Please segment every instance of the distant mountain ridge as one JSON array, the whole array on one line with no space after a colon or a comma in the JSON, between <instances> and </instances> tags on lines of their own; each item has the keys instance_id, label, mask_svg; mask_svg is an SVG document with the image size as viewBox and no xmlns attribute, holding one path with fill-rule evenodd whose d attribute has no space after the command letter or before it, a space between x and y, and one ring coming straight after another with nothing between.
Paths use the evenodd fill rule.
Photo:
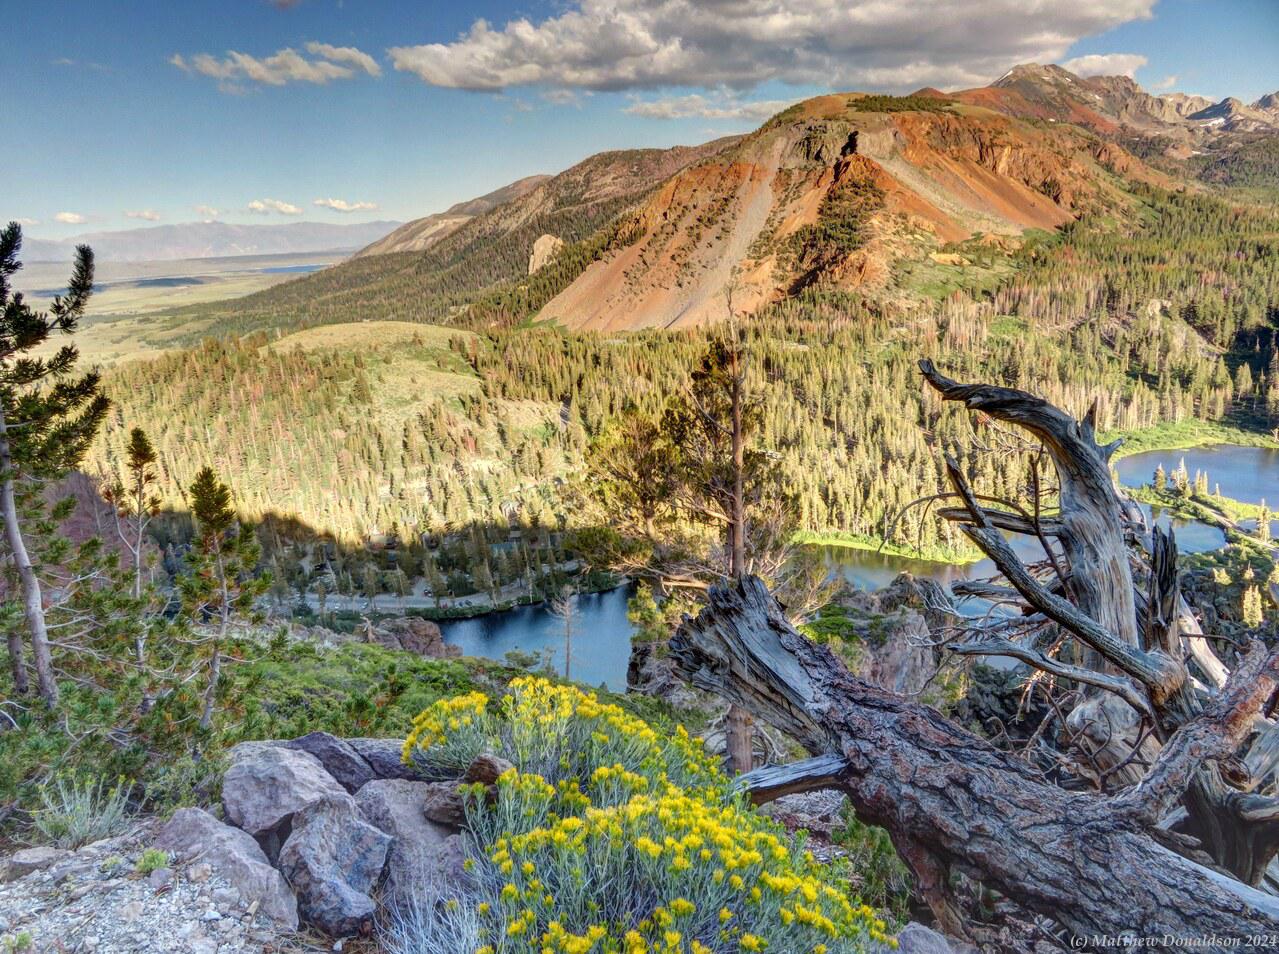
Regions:
<instances>
[{"instance_id":1,"label":"distant mountain ridge","mask_svg":"<svg viewBox=\"0 0 1279 954\"><path fill-rule=\"evenodd\" d=\"M214 221L164 225L134 229L89 233L58 241L29 238L24 241L24 259L34 262L71 261L76 244L89 244L100 261L136 262L251 255L261 255L354 250L380 239L401 224L396 221L378 221L366 223L342 223L300 222L240 225Z\"/></svg>"},{"instance_id":2,"label":"distant mountain ridge","mask_svg":"<svg viewBox=\"0 0 1279 954\"><path fill-rule=\"evenodd\" d=\"M1152 95L1128 76L1100 76L1082 77L1054 64L1024 64L1014 67L989 86L955 92L951 95L962 102L983 106L1021 117L1075 123L1107 136L1122 132L1165 135L1191 142L1219 132L1279 132L1279 91L1262 97L1249 106L1231 96L1216 103L1207 98L1179 93Z\"/></svg>"}]
</instances>

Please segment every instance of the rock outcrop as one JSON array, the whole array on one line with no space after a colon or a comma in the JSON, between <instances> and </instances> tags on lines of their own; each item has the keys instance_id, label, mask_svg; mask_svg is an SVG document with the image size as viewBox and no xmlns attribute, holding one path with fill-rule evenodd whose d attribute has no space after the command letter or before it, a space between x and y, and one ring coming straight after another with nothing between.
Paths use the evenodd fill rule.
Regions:
<instances>
[{"instance_id":1,"label":"rock outcrop","mask_svg":"<svg viewBox=\"0 0 1279 954\"><path fill-rule=\"evenodd\" d=\"M356 792L375 777L373 769L349 742L324 732L313 732L285 743L286 748L307 752L317 758L325 770L350 793Z\"/></svg>"},{"instance_id":2,"label":"rock outcrop","mask_svg":"<svg viewBox=\"0 0 1279 954\"><path fill-rule=\"evenodd\" d=\"M427 780L401 761L402 743L395 739L343 739L319 731L293 740L244 742L233 749L223 784L223 808L231 827L198 808L179 811L158 836L157 844L185 865L200 860L232 885L241 904L267 915L284 928L293 929L301 922L336 938L370 932L379 906L418 905L461 895L466 889L463 800L458 789L462 782L491 786L512 765L497 756L480 755L461 778ZM29 870L63 856L47 850L39 855L19 856L14 870ZM163 868L158 877L172 879L172 873Z\"/></svg>"},{"instance_id":3,"label":"rock outcrop","mask_svg":"<svg viewBox=\"0 0 1279 954\"><path fill-rule=\"evenodd\" d=\"M350 797L313 754L279 745L247 743L235 747L231 753L231 765L224 777L222 795L223 807L229 821L255 837L272 860L289 833L294 814L316 801L333 796Z\"/></svg>"},{"instance_id":4,"label":"rock outcrop","mask_svg":"<svg viewBox=\"0 0 1279 954\"><path fill-rule=\"evenodd\" d=\"M294 815L291 833L280 850L279 867L296 894L300 913L306 921L329 935L339 937L370 931L377 906L371 895L382 878L392 838L363 819L353 798L343 791L339 796L327 795L308 804Z\"/></svg>"},{"instance_id":5,"label":"rock outcrop","mask_svg":"<svg viewBox=\"0 0 1279 954\"><path fill-rule=\"evenodd\" d=\"M379 621L369 632L372 640L386 647L405 651L429 658L457 658L461 656L461 648L445 643L439 624L419 617L408 616Z\"/></svg>"},{"instance_id":6,"label":"rock outcrop","mask_svg":"<svg viewBox=\"0 0 1279 954\"><path fill-rule=\"evenodd\" d=\"M20 850L10 855L0 872L0 882L7 882L16 880L34 872L43 870L72 855L70 851L49 846L38 846Z\"/></svg>"},{"instance_id":7,"label":"rock outcrop","mask_svg":"<svg viewBox=\"0 0 1279 954\"><path fill-rule=\"evenodd\" d=\"M532 275L546 265L564 245L564 241L555 235L543 234L533 244L528 267L528 274Z\"/></svg>"},{"instance_id":8,"label":"rock outcrop","mask_svg":"<svg viewBox=\"0 0 1279 954\"><path fill-rule=\"evenodd\" d=\"M383 895L393 902L410 902L414 896L427 895L450 896L467 878L463 865L465 856L462 836L453 828L429 820L423 811L429 783L397 779L382 779L369 782L355 796L362 818L394 839L388 855Z\"/></svg>"},{"instance_id":9,"label":"rock outcrop","mask_svg":"<svg viewBox=\"0 0 1279 954\"><path fill-rule=\"evenodd\" d=\"M252 907L288 930L296 930L298 923L297 905L285 878L270 865L262 849L249 833L225 824L199 808L179 809L156 836L152 847L169 852L177 862L192 863L203 862L238 890L244 909Z\"/></svg>"},{"instance_id":10,"label":"rock outcrop","mask_svg":"<svg viewBox=\"0 0 1279 954\"><path fill-rule=\"evenodd\" d=\"M345 741L369 764L375 779L392 779L423 780L422 775L412 766L406 765L402 760L403 745L401 741L393 739L367 738L352 738Z\"/></svg>"}]
</instances>

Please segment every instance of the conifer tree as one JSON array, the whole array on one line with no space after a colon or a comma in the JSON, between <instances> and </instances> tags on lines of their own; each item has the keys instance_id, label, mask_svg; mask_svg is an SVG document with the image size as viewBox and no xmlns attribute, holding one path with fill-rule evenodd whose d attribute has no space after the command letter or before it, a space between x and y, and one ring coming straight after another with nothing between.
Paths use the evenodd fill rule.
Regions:
<instances>
[{"instance_id":1,"label":"conifer tree","mask_svg":"<svg viewBox=\"0 0 1279 954\"><path fill-rule=\"evenodd\" d=\"M136 427L131 430L126 450L125 475L127 479L119 480L103 490L103 497L116 508L118 535L130 553L134 577L133 592L135 599L142 597L143 555L147 527L160 510L161 501L155 489L158 478L154 466L158 458L150 440L142 428Z\"/></svg>"},{"instance_id":2,"label":"conifer tree","mask_svg":"<svg viewBox=\"0 0 1279 954\"><path fill-rule=\"evenodd\" d=\"M254 602L270 585L269 575L255 573L260 556L260 546L254 531L238 520L229 489L209 467L199 471L188 492L188 500L197 534L186 573L177 581L185 609L195 622L212 620L213 632L208 642L208 660L206 684L200 724L204 730L211 726L221 677L222 651L232 619L237 615L251 612Z\"/></svg>"},{"instance_id":3,"label":"conifer tree","mask_svg":"<svg viewBox=\"0 0 1279 954\"><path fill-rule=\"evenodd\" d=\"M89 246L79 245L67 294L56 296L49 313L37 312L11 286L11 277L20 269L21 227L14 221L0 233L0 500L6 540L22 592L23 613L31 647L39 694L49 708L57 706L58 692L47 630L41 584L23 536L19 503L22 489L65 475L82 460L107 413L109 402L100 392L97 372L74 376L79 351L67 343L46 358L33 353L53 336L73 333L93 290L94 260ZM16 690L26 692L27 684L20 635L11 630L7 643Z\"/></svg>"},{"instance_id":4,"label":"conifer tree","mask_svg":"<svg viewBox=\"0 0 1279 954\"><path fill-rule=\"evenodd\" d=\"M1242 607L1243 623L1250 628L1255 628L1260 626L1264 620L1264 616L1260 591L1256 585L1248 586L1243 595Z\"/></svg>"}]
</instances>

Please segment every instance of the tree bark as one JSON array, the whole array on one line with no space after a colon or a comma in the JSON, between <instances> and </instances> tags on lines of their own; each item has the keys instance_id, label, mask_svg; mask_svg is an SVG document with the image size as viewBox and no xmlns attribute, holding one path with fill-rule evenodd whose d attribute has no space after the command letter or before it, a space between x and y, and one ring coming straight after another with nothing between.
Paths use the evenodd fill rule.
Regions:
<instances>
[{"instance_id":1,"label":"tree bark","mask_svg":"<svg viewBox=\"0 0 1279 954\"><path fill-rule=\"evenodd\" d=\"M216 696L220 681L221 667L221 647L228 631L231 611L229 586L219 540L216 561L216 569L218 574L220 599L218 631L212 646L208 678L199 725L204 730L211 728L216 705Z\"/></svg>"},{"instance_id":2,"label":"tree bark","mask_svg":"<svg viewBox=\"0 0 1279 954\"><path fill-rule=\"evenodd\" d=\"M17 629L11 629L7 635L7 647L12 677L16 693L23 695L29 692L29 684L26 671L21 634Z\"/></svg>"},{"instance_id":3,"label":"tree bark","mask_svg":"<svg viewBox=\"0 0 1279 954\"><path fill-rule=\"evenodd\" d=\"M976 939L976 933L958 920L946 875L957 871L998 892L1025 911L1051 919L1074 938L1137 934L1237 938L1279 930L1279 900L1172 852L1153 837L1145 819L1129 802L1066 791L1046 782L1031 767L945 719L932 708L906 700L854 678L830 651L800 636L760 579L712 587L708 604L696 618L685 618L671 642L672 659L693 685L723 695L790 734L811 752L829 757L816 762L809 788L834 787L845 791L861 820L885 828L918 880L940 924ZM1273 691L1275 657L1266 657L1247 674L1269 681L1240 691L1226 719L1228 729L1176 746L1162 775L1170 792L1192 776L1200 760L1232 742L1262 690ZM802 769L785 780L788 791L804 788Z\"/></svg>"},{"instance_id":4,"label":"tree bark","mask_svg":"<svg viewBox=\"0 0 1279 954\"><path fill-rule=\"evenodd\" d=\"M0 408L0 508L3 512L6 539L19 577L23 598L23 610L30 637L39 695L50 709L56 708L59 696L48 639L40 580L32 564L22 535L16 499L12 454L7 435L7 422L2 408ZM16 682L19 675L25 685L25 672L21 671L21 643L17 641L18 655L14 657L15 637L10 633L9 646Z\"/></svg>"},{"instance_id":5,"label":"tree bark","mask_svg":"<svg viewBox=\"0 0 1279 954\"><path fill-rule=\"evenodd\" d=\"M729 533L729 579L740 579L745 572L745 496L744 481L745 459L745 440L743 410L743 390L745 371L742 362L740 346L734 325L733 358L731 369L731 447L733 463L733 487L730 510ZM754 766L753 735L753 722L749 712L731 702L725 725L726 748L729 763L736 772L750 772Z\"/></svg>"}]
</instances>

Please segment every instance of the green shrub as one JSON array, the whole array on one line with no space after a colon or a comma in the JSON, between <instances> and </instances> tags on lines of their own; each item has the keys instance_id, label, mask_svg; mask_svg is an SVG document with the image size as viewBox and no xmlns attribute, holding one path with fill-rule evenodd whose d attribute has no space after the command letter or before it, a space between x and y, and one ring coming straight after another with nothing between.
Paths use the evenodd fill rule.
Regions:
<instances>
[{"instance_id":1,"label":"green shrub","mask_svg":"<svg viewBox=\"0 0 1279 954\"><path fill-rule=\"evenodd\" d=\"M35 811L33 821L36 829L46 842L62 848L77 848L94 841L121 834L128 825L128 791L121 782L107 788L102 779L79 781L60 776L53 784L39 787L39 796L42 807Z\"/></svg>"},{"instance_id":2,"label":"green shrub","mask_svg":"<svg viewBox=\"0 0 1279 954\"><path fill-rule=\"evenodd\" d=\"M885 830L867 825L858 820L850 807L845 807L845 828L836 834L835 840L846 853L846 861L860 897L877 908L889 911L898 921L906 921L909 913L908 908L913 885L910 873L898 856L889 836Z\"/></svg>"},{"instance_id":3,"label":"green shrub","mask_svg":"<svg viewBox=\"0 0 1279 954\"><path fill-rule=\"evenodd\" d=\"M924 112L942 112L946 106L953 104L954 100L942 97L909 95L899 96L874 94L855 98L849 101L849 107L855 111L864 112L879 112L886 113L907 111Z\"/></svg>"},{"instance_id":4,"label":"green shrub","mask_svg":"<svg viewBox=\"0 0 1279 954\"><path fill-rule=\"evenodd\" d=\"M149 848L144 850L135 865L135 870L141 874L148 875L157 870L167 867L170 863L170 855L161 849Z\"/></svg>"},{"instance_id":5,"label":"green shrub","mask_svg":"<svg viewBox=\"0 0 1279 954\"><path fill-rule=\"evenodd\" d=\"M892 941L872 909L853 900L835 870L816 863L795 839L744 804L711 756L682 729L661 736L643 721L589 694L532 677L512 681L508 695L493 705L479 692L434 704L418 717L405 743L405 758L423 766L457 766L480 751L492 751L516 765L499 779L492 800L483 786L467 787L467 818L476 849L467 863L476 890L466 898L408 907L392 919L384 941L393 954L493 954L681 952L703 954L755 951L854 954Z\"/></svg>"},{"instance_id":6,"label":"green shrub","mask_svg":"<svg viewBox=\"0 0 1279 954\"><path fill-rule=\"evenodd\" d=\"M2 942L5 954L18 954L32 950L34 945L34 939L32 933L25 930L13 935L5 935Z\"/></svg>"}]
</instances>

